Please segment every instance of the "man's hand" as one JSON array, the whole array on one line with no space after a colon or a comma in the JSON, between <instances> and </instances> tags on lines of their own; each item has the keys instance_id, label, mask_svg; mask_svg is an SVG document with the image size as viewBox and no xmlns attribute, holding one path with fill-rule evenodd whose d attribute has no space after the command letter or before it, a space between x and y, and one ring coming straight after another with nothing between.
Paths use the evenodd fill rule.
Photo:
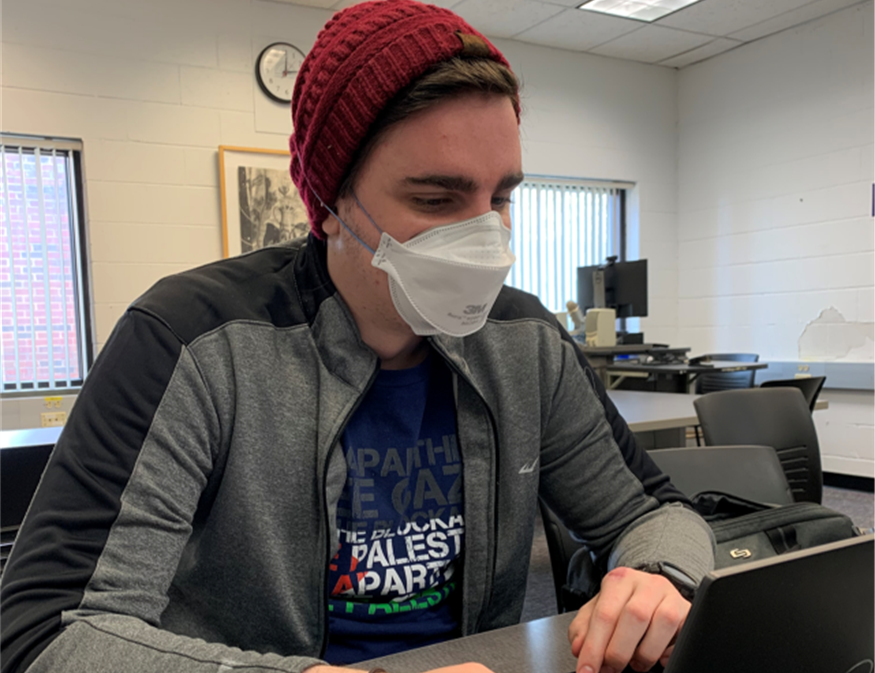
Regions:
<instances>
[{"instance_id":1,"label":"man's hand","mask_svg":"<svg viewBox=\"0 0 875 673\"><path fill-rule=\"evenodd\" d=\"M577 673L620 673L628 664L636 671L648 671L659 661L664 665L667 661L678 633L683 625L691 606L665 577L621 567L610 571L602 580L600 593L581 608L569 627L568 637L572 647L572 654L578 658Z\"/></svg>"},{"instance_id":2,"label":"man's hand","mask_svg":"<svg viewBox=\"0 0 875 673\"><path fill-rule=\"evenodd\" d=\"M480 664L476 663L465 663L467 664L456 665L428 671L425 673L493 673L491 670ZM352 669L318 665L305 669L305 673L363 673L358 669Z\"/></svg>"}]
</instances>

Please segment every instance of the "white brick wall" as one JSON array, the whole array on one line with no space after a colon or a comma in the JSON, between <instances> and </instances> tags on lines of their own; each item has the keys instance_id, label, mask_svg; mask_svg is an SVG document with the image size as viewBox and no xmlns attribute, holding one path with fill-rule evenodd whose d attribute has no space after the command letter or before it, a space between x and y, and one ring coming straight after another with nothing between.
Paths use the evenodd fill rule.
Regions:
<instances>
[{"instance_id":1,"label":"white brick wall","mask_svg":"<svg viewBox=\"0 0 875 673\"><path fill-rule=\"evenodd\" d=\"M638 247L631 256L649 259L649 317L639 321L648 341L675 343L677 324L677 230L676 226L677 98L677 74L674 70L563 50L543 48L512 41L495 40L523 81L523 168L530 174L630 181L637 183L627 202L628 230L639 235Z\"/></svg>"},{"instance_id":2,"label":"white brick wall","mask_svg":"<svg viewBox=\"0 0 875 673\"><path fill-rule=\"evenodd\" d=\"M690 345L695 352L753 351L766 360L822 359L873 362L873 343L864 336L872 333L875 274L872 205L873 161L873 2L868 2L761 40L679 72L678 231L678 342ZM872 393L826 391L832 409L816 414L826 469L875 477ZM847 323L824 325L805 327L833 306ZM846 356L848 336L861 337L863 345Z\"/></svg>"},{"instance_id":3,"label":"white brick wall","mask_svg":"<svg viewBox=\"0 0 875 673\"><path fill-rule=\"evenodd\" d=\"M75 8L63 0L8 0L3 6L2 131L82 138L96 346L100 348L125 307L159 278L221 257L221 231L217 149L220 144L270 148L285 148L290 127L288 111L259 94L254 77L254 58L268 42L286 38L308 51L318 29L330 16L330 12L254 0L135 0L78 0ZM265 118L282 120L262 132L256 131L256 98L261 99Z\"/></svg>"},{"instance_id":4,"label":"white brick wall","mask_svg":"<svg viewBox=\"0 0 875 673\"><path fill-rule=\"evenodd\" d=\"M219 144L272 149L285 149L291 125L288 109L271 101L259 91L254 76L254 59L265 45L278 40L291 42L307 53L331 11L259 0L81 0L74 5L64 0L6 0L3 4L2 131L82 138L96 347L101 347L127 305L160 278L222 257L217 152ZM524 80L524 167L529 173L633 181L639 183L630 198L630 228L641 231L640 255L651 258L651 318L643 322L648 338L673 342L676 328L675 214L676 208L676 72L667 69L506 41L498 42ZM4 427L14 414L10 404L5 404Z\"/></svg>"}]
</instances>

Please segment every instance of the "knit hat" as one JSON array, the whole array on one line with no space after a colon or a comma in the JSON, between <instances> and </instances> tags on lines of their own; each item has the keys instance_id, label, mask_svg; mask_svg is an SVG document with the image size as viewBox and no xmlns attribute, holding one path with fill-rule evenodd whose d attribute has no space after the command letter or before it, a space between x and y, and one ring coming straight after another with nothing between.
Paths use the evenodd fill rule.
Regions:
<instances>
[{"instance_id":1,"label":"knit hat","mask_svg":"<svg viewBox=\"0 0 875 673\"><path fill-rule=\"evenodd\" d=\"M451 11L411 0L382 0L357 4L335 14L319 33L297 76L292 105L294 131L290 139L291 175L307 208L312 233L324 239L322 224L328 214L320 199L330 206L335 203L341 183L360 144L380 112L398 92L422 75L433 65L452 58L463 51L465 34L480 37L489 48L483 55L509 68L508 63L502 54L484 37Z\"/></svg>"}]
</instances>

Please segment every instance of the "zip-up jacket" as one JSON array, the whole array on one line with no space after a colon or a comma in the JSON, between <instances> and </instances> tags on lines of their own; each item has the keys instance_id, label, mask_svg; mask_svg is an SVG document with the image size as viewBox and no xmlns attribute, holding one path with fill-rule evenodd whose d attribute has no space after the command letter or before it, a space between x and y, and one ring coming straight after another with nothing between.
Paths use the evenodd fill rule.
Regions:
<instances>
[{"instance_id":1,"label":"zip-up jacket","mask_svg":"<svg viewBox=\"0 0 875 673\"><path fill-rule=\"evenodd\" d=\"M2 672L216 673L220 671L299 671L320 661L327 637L327 571L337 546L335 512L348 470L338 440L381 366L375 353L363 343L353 318L328 277L324 244L311 237L282 247L269 248L163 279L128 308L89 375L49 461L2 578ZM484 328L467 338L429 337L431 348L446 361L454 377L458 444L461 453L465 540L462 556L463 635L517 623L522 609L538 494L587 545L602 566L652 567L666 562L698 581L712 566L711 532L638 445L579 349L535 297L504 287Z\"/></svg>"}]
</instances>

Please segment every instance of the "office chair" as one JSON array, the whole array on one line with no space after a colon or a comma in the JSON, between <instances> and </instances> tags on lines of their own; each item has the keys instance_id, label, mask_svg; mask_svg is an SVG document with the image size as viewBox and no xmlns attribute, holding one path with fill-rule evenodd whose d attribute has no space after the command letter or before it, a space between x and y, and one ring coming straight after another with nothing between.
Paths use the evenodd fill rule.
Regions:
<instances>
[{"instance_id":1,"label":"office chair","mask_svg":"<svg viewBox=\"0 0 875 673\"><path fill-rule=\"evenodd\" d=\"M755 370L747 371L703 373L696 378L695 393L702 394L723 390L750 388L754 386ZM718 361L753 362L758 362L759 355L747 353L724 353L722 354L710 354L696 357L690 360L691 365L697 361L705 361L709 360Z\"/></svg>"},{"instance_id":2,"label":"office chair","mask_svg":"<svg viewBox=\"0 0 875 673\"><path fill-rule=\"evenodd\" d=\"M791 488L794 500L821 503L823 484L819 445L816 431L807 402L800 389L789 387L774 387L721 391L705 395L693 400L706 445L762 445L774 447Z\"/></svg>"},{"instance_id":3,"label":"office chair","mask_svg":"<svg viewBox=\"0 0 875 673\"><path fill-rule=\"evenodd\" d=\"M662 471L669 475L673 483L681 492L690 497L705 491L718 491L755 501L778 505L791 504L793 500L787 480L774 449L767 446L714 446L654 450L648 454ZM586 545L575 540L555 513L539 497L539 506L544 526L559 613L579 608L582 603L579 595L573 594L567 587L569 564L573 555ZM584 585L576 587L585 595L592 596L598 591L601 577L588 555L583 555L576 563L579 579Z\"/></svg>"},{"instance_id":4,"label":"office chair","mask_svg":"<svg viewBox=\"0 0 875 673\"><path fill-rule=\"evenodd\" d=\"M19 528L24 518L52 451L54 444L37 443L20 446L6 446L0 450L0 575L4 568Z\"/></svg>"},{"instance_id":5,"label":"office chair","mask_svg":"<svg viewBox=\"0 0 875 673\"><path fill-rule=\"evenodd\" d=\"M754 387L755 370L748 371L704 373L697 376L695 383L695 394L703 394L723 390L749 388ZM759 354L737 353L724 353L722 354L707 354L690 359L691 365L699 362L718 361L758 362ZM694 430L697 447L702 445L700 430L700 426L695 426Z\"/></svg>"},{"instance_id":6,"label":"office chair","mask_svg":"<svg viewBox=\"0 0 875 673\"><path fill-rule=\"evenodd\" d=\"M741 445L737 446L721 446L689 447L655 450L647 453L664 474L668 475L676 488L689 497L705 491L715 491L731 494L744 499L775 505L786 505L794 502L790 487L775 449L769 446Z\"/></svg>"},{"instance_id":7,"label":"office chair","mask_svg":"<svg viewBox=\"0 0 875 673\"><path fill-rule=\"evenodd\" d=\"M774 380L764 381L760 386L761 388L778 387L794 387L800 389L808 404L811 412L813 413L818 396L824 385L826 378L824 375L819 377L812 377Z\"/></svg>"}]
</instances>

